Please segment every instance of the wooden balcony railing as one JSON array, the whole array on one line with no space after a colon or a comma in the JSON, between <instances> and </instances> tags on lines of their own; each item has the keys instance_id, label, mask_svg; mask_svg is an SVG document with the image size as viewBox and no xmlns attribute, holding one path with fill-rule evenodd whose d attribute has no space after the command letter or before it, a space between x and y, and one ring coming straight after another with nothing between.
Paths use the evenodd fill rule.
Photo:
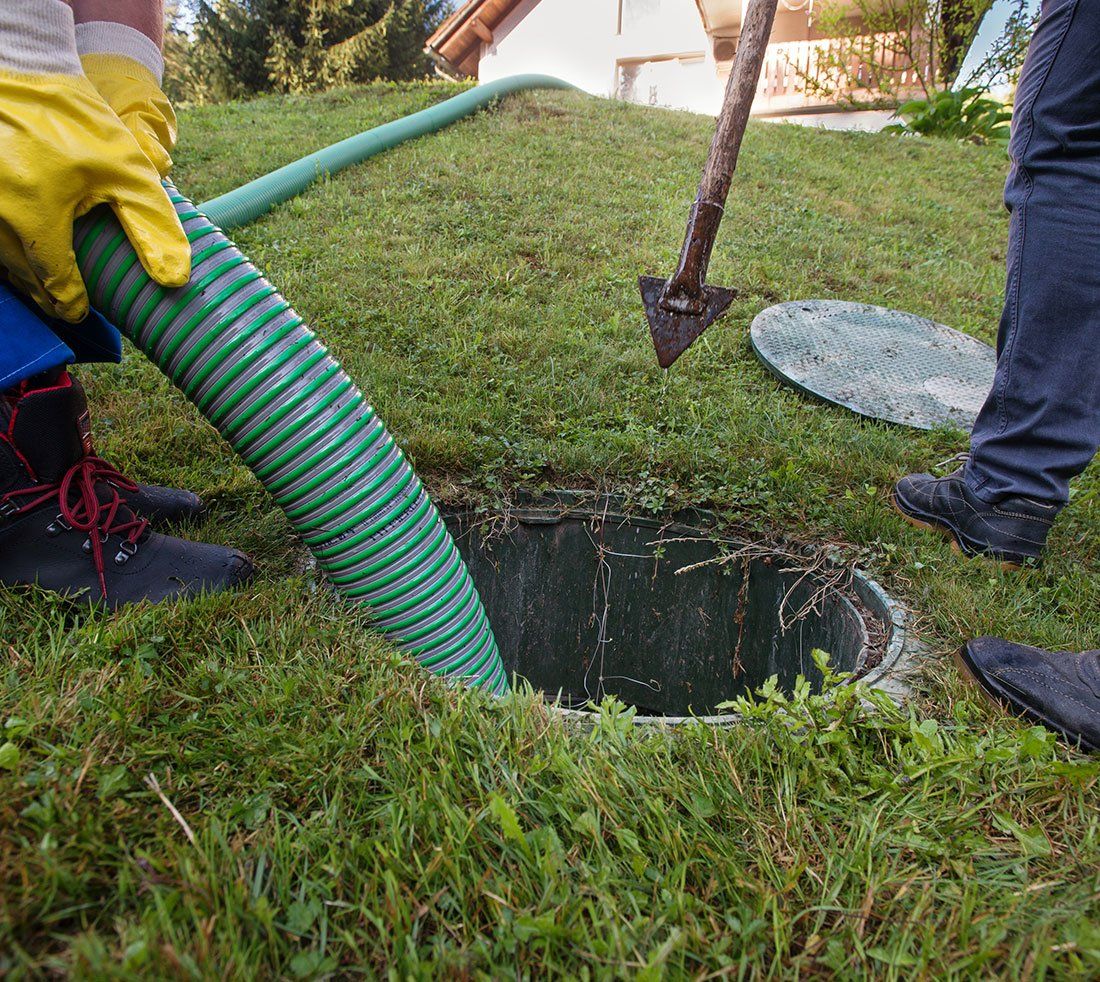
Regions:
<instances>
[{"instance_id":1,"label":"wooden balcony railing","mask_svg":"<svg viewBox=\"0 0 1100 982\"><path fill-rule=\"evenodd\" d=\"M754 108L755 112L776 112L833 104L849 100L865 102L884 96L906 98L923 91L920 81L931 77L930 58L918 54L919 64L901 52L895 35L867 35L860 39L832 39L775 43L768 46Z\"/></svg>"}]
</instances>

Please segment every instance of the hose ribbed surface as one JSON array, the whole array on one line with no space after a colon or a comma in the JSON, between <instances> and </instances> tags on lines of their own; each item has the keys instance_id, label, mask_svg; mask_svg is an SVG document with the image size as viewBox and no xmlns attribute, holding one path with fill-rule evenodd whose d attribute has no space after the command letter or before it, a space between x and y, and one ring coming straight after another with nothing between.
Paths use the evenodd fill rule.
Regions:
<instances>
[{"instance_id":1,"label":"hose ribbed surface","mask_svg":"<svg viewBox=\"0 0 1100 982\"><path fill-rule=\"evenodd\" d=\"M166 290L149 279L113 214L101 208L77 223L77 258L94 306L131 339L187 396L218 429L273 496L337 590L369 608L377 628L431 671L500 694L509 686L480 598L445 526L413 470L361 392L279 293L214 225L172 187L168 189L192 246L193 270L188 286Z\"/></svg>"},{"instance_id":2,"label":"hose ribbed surface","mask_svg":"<svg viewBox=\"0 0 1100 982\"><path fill-rule=\"evenodd\" d=\"M551 76L535 74L520 74L485 83L429 108L361 133L303 157L296 161L198 206L211 222L226 230L245 225L266 213L275 205L295 196L319 178L339 171L407 141L438 130L471 114L498 98L527 89L574 88L571 84Z\"/></svg>"}]
</instances>

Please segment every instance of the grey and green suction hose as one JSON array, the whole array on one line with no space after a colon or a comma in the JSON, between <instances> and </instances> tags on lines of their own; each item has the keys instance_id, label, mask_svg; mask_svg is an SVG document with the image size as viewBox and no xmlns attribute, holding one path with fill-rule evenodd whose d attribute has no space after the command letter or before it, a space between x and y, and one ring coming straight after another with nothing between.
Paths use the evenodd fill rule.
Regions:
<instances>
[{"instance_id":1,"label":"grey and green suction hose","mask_svg":"<svg viewBox=\"0 0 1100 982\"><path fill-rule=\"evenodd\" d=\"M276 500L338 591L369 608L375 627L433 672L499 694L508 690L506 675L481 600L449 533L412 468L361 392L282 296L234 245L182 195L168 188L192 247L193 267L189 284L177 289L163 289L148 277L112 212L100 210L77 222L76 256L94 305L177 385L236 450Z\"/></svg>"},{"instance_id":2,"label":"grey and green suction hose","mask_svg":"<svg viewBox=\"0 0 1100 982\"><path fill-rule=\"evenodd\" d=\"M75 239L78 263L94 306L158 366L221 432L276 500L339 592L370 609L375 627L433 672L500 695L509 685L485 611L463 560L424 488L364 396L290 306L218 228L243 226L306 188L313 181L467 116L499 97L524 89L572 87L550 76L520 75L479 86L430 108L360 134L312 154L196 208L172 187L168 189L193 249L191 282L179 289L162 289L147 276L114 215L102 209L78 221Z\"/></svg>"}]
</instances>

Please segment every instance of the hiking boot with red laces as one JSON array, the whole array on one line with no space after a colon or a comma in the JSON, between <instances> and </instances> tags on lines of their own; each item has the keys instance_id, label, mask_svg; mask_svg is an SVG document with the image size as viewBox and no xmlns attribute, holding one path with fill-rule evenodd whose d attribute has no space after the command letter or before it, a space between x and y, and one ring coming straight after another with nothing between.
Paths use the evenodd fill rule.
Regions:
<instances>
[{"instance_id":1,"label":"hiking boot with red laces","mask_svg":"<svg viewBox=\"0 0 1100 982\"><path fill-rule=\"evenodd\" d=\"M63 372L43 386L23 386L0 399L0 584L8 585L37 583L44 588L113 608L142 600L158 601L227 589L245 582L254 570L249 559L239 552L220 546L194 543L152 532L148 515L157 513L157 494L148 495L94 453L87 427L86 403L78 383ZM146 514L138 514L134 505L149 504Z\"/></svg>"},{"instance_id":2,"label":"hiking boot with red laces","mask_svg":"<svg viewBox=\"0 0 1100 982\"><path fill-rule=\"evenodd\" d=\"M90 417L85 391L79 381L61 368L34 378L8 393L0 396L0 432L6 431L14 405L26 394L35 393L34 412L38 415L43 437L49 440L61 439L67 448L66 453L94 456L90 427ZM125 503L140 517L161 528L202 517L207 509L198 495L188 490L139 484L124 479L117 487Z\"/></svg>"}]
</instances>

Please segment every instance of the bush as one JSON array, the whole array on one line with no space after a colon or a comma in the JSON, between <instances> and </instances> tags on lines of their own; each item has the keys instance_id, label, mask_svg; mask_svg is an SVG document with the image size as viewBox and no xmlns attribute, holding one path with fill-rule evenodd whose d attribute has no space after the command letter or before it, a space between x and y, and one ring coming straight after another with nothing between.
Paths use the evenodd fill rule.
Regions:
<instances>
[{"instance_id":1,"label":"bush","mask_svg":"<svg viewBox=\"0 0 1100 982\"><path fill-rule=\"evenodd\" d=\"M905 134L912 134L958 140L980 144L999 144L1007 147L1010 134L1011 114L1003 104L989 97L984 89L977 88L964 88L935 93L927 100L912 100L900 105L895 114L903 123L886 127L884 131Z\"/></svg>"}]
</instances>

